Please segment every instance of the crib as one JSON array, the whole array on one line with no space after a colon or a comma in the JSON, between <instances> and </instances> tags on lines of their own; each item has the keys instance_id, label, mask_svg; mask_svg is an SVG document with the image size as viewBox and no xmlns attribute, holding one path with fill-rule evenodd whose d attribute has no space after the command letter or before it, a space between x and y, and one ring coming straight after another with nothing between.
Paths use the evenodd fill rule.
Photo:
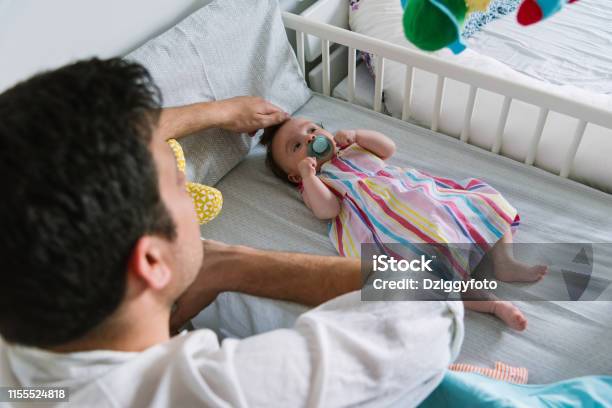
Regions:
<instances>
[{"instance_id":1,"label":"crib","mask_svg":"<svg viewBox=\"0 0 612 408\"><path fill-rule=\"evenodd\" d=\"M375 112L383 111L383 88L385 62L392 61L402 63L405 74L401 120L410 121L413 104L414 71L418 69L434 74L436 78L433 100L433 112L429 126L432 131L440 131L440 119L442 102L448 80L454 80L470 86L468 96L460 108L463 119L459 139L465 143L470 143L470 128L477 94L482 90L490 91L503 96L503 102L497 116L493 142L488 150L495 154L501 154L504 133L513 101L520 101L536 106L539 110L536 121L529 125L532 129L528 149L522 161L528 166L538 165L535 160L543 133L552 111L577 119L573 135L557 172L558 177L568 178L586 129L589 124L597 125L612 130L612 110L566 96L542 87L521 83L472 68L459 65L447 60L344 29L348 24L348 1L319 1L300 15L284 12L283 17L286 28L295 32L296 52L303 72L309 79L312 87L319 88L324 95L331 95L333 85L342 75L347 75L346 99L351 103L355 103L357 52L362 51L374 55L375 84L371 106ZM316 59L321 54L321 64L307 71L308 62ZM340 46L330 53L334 43Z\"/></svg>"}]
</instances>

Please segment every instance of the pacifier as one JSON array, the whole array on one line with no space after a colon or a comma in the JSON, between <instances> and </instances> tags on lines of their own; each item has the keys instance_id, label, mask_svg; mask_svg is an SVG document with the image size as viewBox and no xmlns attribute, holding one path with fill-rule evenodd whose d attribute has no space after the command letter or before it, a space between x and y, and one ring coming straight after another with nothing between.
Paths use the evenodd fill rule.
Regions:
<instances>
[{"instance_id":1,"label":"pacifier","mask_svg":"<svg viewBox=\"0 0 612 408\"><path fill-rule=\"evenodd\" d=\"M326 137L322 135L318 135L308 144L307 153L309 157L313 157L320 161L328 159L333 153L333 146L331 141Z\"/></svg>"}]
</instances>

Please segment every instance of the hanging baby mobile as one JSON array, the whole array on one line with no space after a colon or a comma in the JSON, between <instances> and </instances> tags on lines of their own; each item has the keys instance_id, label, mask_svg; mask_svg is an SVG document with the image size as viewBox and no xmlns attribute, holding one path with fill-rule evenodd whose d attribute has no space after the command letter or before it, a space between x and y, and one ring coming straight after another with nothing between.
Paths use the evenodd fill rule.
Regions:
<instances>
[{"instance_id":1,"label":"hanging baby mobile","mask_svg":"<svg viewBox=\"0 0 612 408\"><path fill-rule=\"evenodd\" d=\"M403 11L403 25L406 38L420 49L427 51L437 51L447 46L455 55L467 48L461 39L461 30L467 15L476 11L486 11L491 0L401 0ZM579 0L524 0L518 8L517 19L520 25L531 25L549 17L561 10L567 4L573 3Z\"/></svg>"}]
</instances>

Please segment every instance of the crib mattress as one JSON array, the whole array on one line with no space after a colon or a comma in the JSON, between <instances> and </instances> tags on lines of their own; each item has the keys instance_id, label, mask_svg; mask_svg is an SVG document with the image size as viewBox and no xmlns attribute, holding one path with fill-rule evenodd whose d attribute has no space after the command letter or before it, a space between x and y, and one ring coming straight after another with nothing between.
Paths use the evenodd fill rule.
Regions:
<instances>
[{"instance_id":1,"label":"crib mattress","mask_svg":"<svg viewBox=\"0 0 612 408\"><path fill-rule=\"evenodd\" d=\"M521 212L522 224L516 237L517 242L612 242L612 196L577 183L462 143L455 139L331 98L315 95L295 114L321 121L331 132L345 128L361 128L376 129L390 136L397 143L397 152L390 162L454 178L479 177L496 187ZM466 335L459 361L489 366L496 360L530 369L530 383L541 383L590 374L612 374L612 325L611 302L517 302L529 319L528 331L516 333L491 316L468 312L466 316ZM327 237L326 223L315 219L301 201L296 190L274 178L264 166L264 149L256 148L242 163L223 178L217 186L225 194L224 207L221 216L201 228L202 237L232 243L270 249L333 255L335 251ZM290 327L298 314L307 309L300 305L234 293L224 293L194 320L195 327L211 327L221 336L242 337L279 327Z\"/></svg>"}]
</instances>

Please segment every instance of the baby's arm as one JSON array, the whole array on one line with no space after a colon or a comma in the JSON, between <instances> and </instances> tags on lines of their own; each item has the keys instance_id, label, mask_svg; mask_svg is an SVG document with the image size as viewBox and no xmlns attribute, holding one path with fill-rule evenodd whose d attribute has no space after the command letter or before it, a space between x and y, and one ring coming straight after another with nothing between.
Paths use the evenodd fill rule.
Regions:
<instances>
[{"instance_id":1,"label":"baby's arm","mask_svg":"<svg viewBox=\"0 0 612 408\"><path fill-rule=\"evenodd\" d=\"M359 129L357 130L342 130L336 133L335 138L336 143L341 146L349 145L355 143L375 154L382 159L385 160L391 157L395 152L395 143L385 135L376 131Z\"/></svg>"},{"instance_id":2,"label":"baby's arm","mask_svg":"<svg viewBox=\"0 0 612 408\"><path fill-rule=\"evenodd\" d=\"M313 212L316 217L320 219L330 219L336 217L340 210L340 204L339 200L331 191L316 175L316 159L311 157L307 157L298 164L298 168L300 172L303 189L303 197L306 204Z\"/></svg>"}]
</instances>

